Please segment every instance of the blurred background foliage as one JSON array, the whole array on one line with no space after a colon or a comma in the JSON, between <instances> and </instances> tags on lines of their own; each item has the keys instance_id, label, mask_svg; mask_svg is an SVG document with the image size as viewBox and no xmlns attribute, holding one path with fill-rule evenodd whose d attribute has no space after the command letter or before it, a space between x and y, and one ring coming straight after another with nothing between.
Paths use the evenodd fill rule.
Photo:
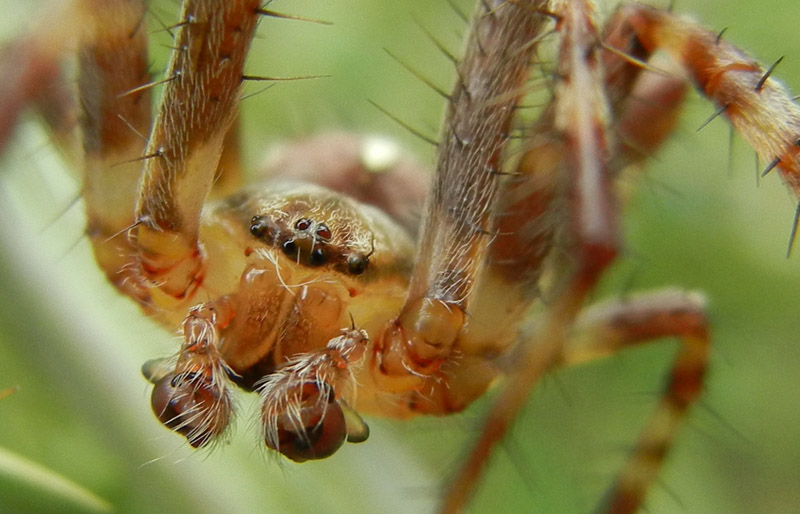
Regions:
<instances>
[{"instance_id":1,"label":"blurred background foliage","mask_svg":"<svg viewBox=\"0 0 800 514\"><path fill-rule=\"evenodd\" d=\"M0 171L0 390L17 385L20 390L0 401L0 513L93 512L109 507L116 512L431 512L439 491L478 429L486 400L461 416L405 422L371 420L372 436L364 446L348 445L330 460L302 465L276 462L258 446L253 397L239 396L240 417L230 442L212 452L193 452L157 423L149 409L149 387L138 371L142 361L174 352L175 340L109 287L95 267L83 231L81 204L71 205L79 190L34 119L20 128ZM707 293L714 327L713 365L705 395L686 425L646 506L649 513L794 513L800 503L800 371L799 256L784 258L795 205L774 173L758 182L753 154L737 136L730 148L727 123L720 119L695 133L715 108L694 95L688 102L684 124L641 179L625 213L626 251L596 297L674 285ZM429 163L432 150L368 103L371 99L426 134L437 134L442 100L385 53L386 48L448 90L452 69L419 27L420 23L455 51L464 25L445 1L409 0L326 2L276 0L269 8L333 22L331 26L265 19L248 66L249 73L281 76L331 74L330 78L279 84L243 102L246 157L255 170L267 147L283 139L332 128L383 134L397 139ZM607 486L654 402L675 343L651 345L608 360L556 373L544 382L496 456L472 506L472 512L589 512ZM800 92L800 17L792 0L706 0L675 3L677 12L690 11L765 63L787 56L775 74ZM23 33L46 2L1 0L0 30L6 38ZM175 0L152 4L151 30L177 19ZM162 69L169 38L160 31L153 49L154 69ZM463 12L470 12L469 0L456 1Z\"/></svg>"}]
</instances>

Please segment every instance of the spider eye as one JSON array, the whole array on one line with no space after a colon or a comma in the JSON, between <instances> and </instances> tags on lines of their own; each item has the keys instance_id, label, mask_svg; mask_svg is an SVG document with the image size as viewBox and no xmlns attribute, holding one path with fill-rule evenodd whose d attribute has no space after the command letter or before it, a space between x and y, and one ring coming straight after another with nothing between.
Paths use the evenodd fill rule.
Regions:
<instances>
[{"instance_id":1,"label":"spider eye","mask_svg":"<svg viewBox=\"0 0 800 514\"><path fill-rule=\"evenodd\" d=\"M308 230L311 226L313 221L307 218L302 218L295 223L295 228L298 230L303 231Z\"/></svg>"},{"instance_id":2,"label":"spider eye","mask_svg":"<svg viewBox=\"0 0 800 514\"><path fill-rule=\"evenodd\" d=\"M331 239L332 235L331 231L327 225L323 224L319 224L316 229L316 236L320 239L327 242Z\"/></svg>"},{"instance_id":3,"label":"spider eye","mask_svg":"<svg viewBox=\"0 0 800 514\"><path fill-rule=\"evenodd\" d=\"M254 237L259 238L263 237L266 233L269 227L267 221L267 220L264 216L256 215L251 219L250 230L251 233Z\"/></svg>"},{"instance_id":4,"label":"spider eye","mask_svg":"<svg viewBox=\"0 0 800 514\"><path fill-rule=\"evenodd\" d=\"M343 443L347 434L347 426L343 411L336 400L331 386L326 383L306 382L299 386L299 391L289 393L299 400L295 408L282 413L277 416L275 431L272 435L268 435L265 440L267 446L278 451L293 461L302 462L311 459L321 459L332 455Z\"/></svg>"},{"instance_id":5,"label":"spider eye","mask_svg":"<svg viewBox=\"0 0 800 514\"><path fill-rule=\"evenodd\" d=\"M359 275L363 273L366 269L369 262L368 257L356 254L348 256L348 272L354 275Z\"/></svg>"},{"instance_id":6,"label":"spider eye","mask_svg":"<svg viewBox=\"0 0 800 514\"><path fill-rule=\"evenodd\" d=\"M326 257L325 253L321 248L317 248L310 254L309 261L313 266L320 266L326 262Z\"/></svg>"},{"instance_id":7,"label":"spider eye","mask_svg":"<svg viewBox=\"0 0 800 514\"><path fill-rule=\"evenodd\" d=\"M297 255L297 247L293 239L285 241L282 245L282 250L287 256L294 257Z\"/></svg>"}]
</instances>

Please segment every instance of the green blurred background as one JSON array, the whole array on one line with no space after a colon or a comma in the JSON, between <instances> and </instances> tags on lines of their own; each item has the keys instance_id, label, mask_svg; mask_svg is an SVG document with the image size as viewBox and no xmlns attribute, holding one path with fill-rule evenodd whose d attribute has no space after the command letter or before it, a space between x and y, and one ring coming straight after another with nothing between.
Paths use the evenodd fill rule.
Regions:
<instances>
[{"instance_id":1,"label":"green blurred background","mask_svg":"<svg viewBox=\"0 0 800 514\"><path fill-rule=\"evenodd\" d=\"M328 461L298 465L277 462L259 448L253 397L238 397L241 415L231 442L211 452L193 452L157 423L149 409L148 386L138 371L142 361L174 352L177 343L107 285L94 266L82 229L81 206L68 207L78 190L35 123L25 123L0 167L0 388L19 386L19 391L0 401L0 513L92 512L85 500L68 500L49 479L36 486L16 457L22 457L74 482L109 502L115 512L429 512L478 428L485 402L459 417L401 422L371 420L372 438L362 446L349 445ZM719 119L697 134L695 130L715 109L694 95L688 102L684 124L649 169L626 211L627 253L596 296L675 285L707 293L714 327L713 366L705 395L682 432L646 508L649 513L788 513L800 510L800 315L799 256L784 258L795 206L774 172L756 185L754 155L738 137L729 150L727 123ZM373 100L426 134L436 135L442 100L384 52L387 48L448 90L452 70L414 20L431 30L450 48L457 50L464 26L444 0L326 1L275 1L270 9L332 21L332 26L266 19L248 66L251 74L284 75L331 74L330 78L280 84L243 102L247 158L255 168L269 146L284 138L337 127L395 137L429 163L432 151L367 102ZM546 380L494 460L472 506L472 512L588 513L609 483L653 404L675 343L653 345L598 363L560 372ZM775 74L800 92L800 15L793 0L707 0L676 3L676 10L691 12L766 63L787 55ZM8 37L24 32L45 2L1 0L0 30ZM177 18L174 0L153 4L153 10L166 24ZM160 69L167 40L162 32L154 49L155 69ZM470 12L470 0L457 0L463 11Z\"/></svg>"}]
</instances>

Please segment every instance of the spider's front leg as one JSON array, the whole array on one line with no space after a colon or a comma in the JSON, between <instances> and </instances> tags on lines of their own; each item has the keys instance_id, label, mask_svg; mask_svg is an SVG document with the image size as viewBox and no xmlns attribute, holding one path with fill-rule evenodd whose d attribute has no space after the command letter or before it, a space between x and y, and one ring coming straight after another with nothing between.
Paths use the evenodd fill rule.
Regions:
<instances>
[{"instance_id":1,"label":"spider's front leg","mask_svg":"<svg viewBox=\"0 0 800 514\"><path fill-rule=\"evenodd\" d=\"M240 0L223 3L199 0L184 2L174 51L166 73L164 98L145 153L146 165L131 235L139 255L138 259L144 278L156 286L149 289L155 304L181 302L191 297L203 280L205 271L204 258L198 242L201 210L212 186L223 147L223 141L235 118L239 99L240 86L244 79L244 61L258 22L260 1L254 0Z\"/></svg>"},{"instance_id":2,"label":"spider's front leg","mask_svg":"<svg viewBox=\"0 0 800 514\"><path fill-rule=\"evenodd\" d=\"M141 172L141 157L145 144L143 135L149 132L151 121L150 90L137 88L149 80L147 45L146 8L139 0L116 0L110 5L84 2L76 7L86 20L78 54L79 58L79 94L83 111L80 122L84 154L84 193L88 220L87 233L91 239L96 259L111 281L125 293L135 298L143 298L146 294L130 264L135 251L124 231L132 225L131 208L135 201ZM102 13L104 8L116 10L111 24Z\"/></svg>"},{"instance_id":3,"label":"spider's front leg","mask_svg":"<svg viewBox=\"0 0 800 514\"><path fill-rule=\"evenodd\" d=\"M494 334L491 341L467 335L467 322L483 262L493 236L492 214L504 172L503 161L506 145L511 138L512 122L518 104L525 93L529 67L541 31L547 19L543 12L548 2L531 0L527 2L483 2L478 4L463 60L458 65L456 86L450 97L438 152L436 175L426 208L426 215L418 246L416 265L407 297L398 317L390 322L376 342L376 379L383 389L392 391L397 387L393 382L407 382L401 387L418 393L408 398L413 410L442 413L461 410L485 389L492 376L466 364L475 355L500 351L508 344L507 334ZM463 376L462 387L450 387L457 378L442 379L440 368L458 360L457 354L465 359L448 371ZM469 380L470 369L476 375Z\"/></svg>"}]
</instances>

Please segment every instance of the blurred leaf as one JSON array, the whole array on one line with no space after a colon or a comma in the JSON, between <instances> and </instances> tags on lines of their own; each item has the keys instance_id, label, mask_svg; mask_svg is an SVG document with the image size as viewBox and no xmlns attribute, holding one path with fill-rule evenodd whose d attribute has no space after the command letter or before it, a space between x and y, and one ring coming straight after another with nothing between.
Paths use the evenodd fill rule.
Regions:
<instances>
[{"instance_id":1,"label":"blurred leaf","mask_svg":"<svg viewBox=\"0 0 800 514\"><path fill-rule=\"evenodd\" d=\"M77 509L87 512L112 512L112 506L105 500L59 474L8 450L0 447L0 475L6 479L19 483L19 485L28 489L31 496L42 494L52 496L56 502L63 502L58 506L63 511Z\"/></svg>"}]
</instances>

